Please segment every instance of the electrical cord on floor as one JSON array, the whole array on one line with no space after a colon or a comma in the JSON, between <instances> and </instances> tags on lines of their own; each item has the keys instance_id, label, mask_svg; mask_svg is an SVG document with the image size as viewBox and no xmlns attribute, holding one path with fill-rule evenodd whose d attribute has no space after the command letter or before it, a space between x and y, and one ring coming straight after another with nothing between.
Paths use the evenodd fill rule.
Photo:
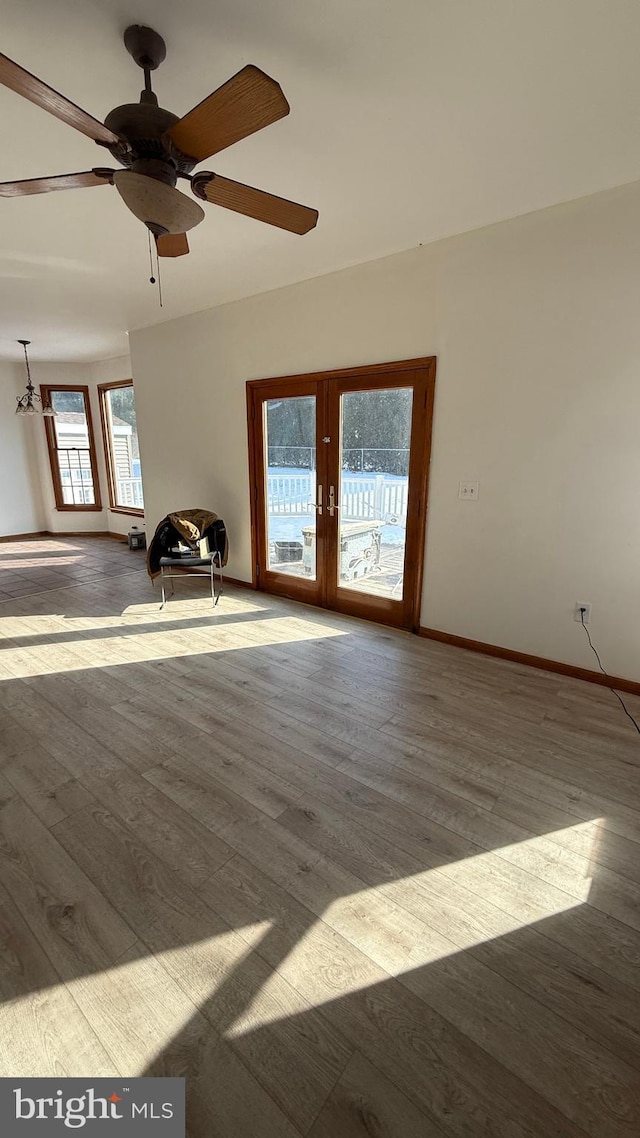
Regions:
<instances>
[{"instance_id":1,"label":"electrical cord on floor","mask_svg":"<svg viewBox=\"0 0 640 1138\"><path fill-rule=\"evenodd\" d=\"M581 607L580 612L581 622L587 636L589 644L596 657L599 666L602 673L608 678L610 678L603 667L598 653L592 642L588 628L584 620L584 609ZM624 702L618 692L610 685L609 690L614 694L619 701L625 713L633 724L637 732L640 734L640 727L634 718L628 710Z\"/></svg>"}]
</instances>

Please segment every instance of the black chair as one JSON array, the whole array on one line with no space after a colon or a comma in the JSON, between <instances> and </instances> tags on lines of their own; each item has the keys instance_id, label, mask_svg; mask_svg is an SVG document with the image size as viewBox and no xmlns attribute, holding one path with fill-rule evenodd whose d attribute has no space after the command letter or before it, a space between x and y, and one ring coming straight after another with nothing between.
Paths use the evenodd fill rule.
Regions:
<instances>
[{"instance_id":1,"label":"black chair","mask_svg":"<svg viewBox=\"0 0 640 1138\"><path fill-rule=\"evenodd\" d=\"M220 554L216 551L204 557L194 554L174 557L164 556L160 558L162 601L160 608L162 609L166 602L165 581L184 576L203 576L201 572L191 572L187 570L208 566L210 571L211 597L214 608L217 604L223 588L223 573ZM166 572L171 567L179 567L179 572ZM172 583L170 596L174 596L174 588ZM216 590L216 579L218 583L218 587ZM216 578L216 569L219 571Z\"/></svg>"},{"instance_id":2,"label":"black chair","mask_svg":"<svg viewBox=\"0 0 640 1138\"><path fill-rule=\"evenodd\" d=\"M203 556L196 552L180 554L172 553L168 548L170 544L177 544L181 536L170 523L160 534L160 541L165 550L157 561L160 571L162 598L160 609L164 608L167 598L165 584L167 580L171 581L171 590L169 597L174 595L173 579L183 576L204 576L201 570L207 568L210 582L212 605L216 607L223 590L223 564L226 548L226 530L223 521L219 519L204 532L203 537L208 540L210 552Z\"/></svg>"}]
</instances>

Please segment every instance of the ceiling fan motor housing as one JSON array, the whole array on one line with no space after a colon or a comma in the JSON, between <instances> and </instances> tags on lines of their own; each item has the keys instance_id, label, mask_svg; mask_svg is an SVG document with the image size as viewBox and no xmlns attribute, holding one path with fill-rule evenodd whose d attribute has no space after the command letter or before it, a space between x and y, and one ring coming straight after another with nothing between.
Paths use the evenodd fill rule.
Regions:
<instances>
[{"instance_id":1,"label":"ceiling fan motor housing","mask_svg":"<svg viewBox=\"0 0 640 1138\"><path fill-rule=\"evenodd\" d=\"M166 45L164 39L153 29L140 25L131 25L124 32L124 41L128 52L145 73L145 88L141 93L139 103L123 104L110 111L103 124L128 145L116 144L108 147L114 158L124 166L142 172L139 168L140 161L152 160L165 163L179 173L189 173L196 164L195 160L179 151L172 142L168 134L169 129L179 121L179 116L159 106L157 97L151 88L150 72L158 67L166 57ZM143 171L149 176L158 178L163 181L171 181L166 170L163 175L158 169L155 173L151 170Z\"/></svg>"},{"instance_id":2,"label":"ceiling fan motor housing","mask_svg":"<svg viewBox=\"0 0 640 1138\"><path fill-rule=\"evenodd\" d=\"M128 143L129 150L117 144L108 147L114 158L122 165L130 168L141 159L151 159L170 163L177 173L189 173L196 164L196 160L185 155L175 148L168 137L167 131L180 120L178 116L150 101L137 103L125 104L112 109L106 117L103 124Z\"/></svg>"}]
</instances>

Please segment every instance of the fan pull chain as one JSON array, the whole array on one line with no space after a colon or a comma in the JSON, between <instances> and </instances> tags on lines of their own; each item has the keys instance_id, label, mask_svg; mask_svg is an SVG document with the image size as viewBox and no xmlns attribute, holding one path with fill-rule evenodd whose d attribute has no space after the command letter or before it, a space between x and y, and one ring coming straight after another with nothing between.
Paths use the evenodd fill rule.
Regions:
<instances>
[{"instance_id":1,"label":"fan pull chain","mask_svg":"<svg viewBox=\"0 0 640 1138\"><path fill-rule=\"evenodd\" d=\"M153 274L152 244L151 243L151 232L152 231L148 230L149 248L150 270L150 277L149 279L150 283L155 284L155 278Z\"/></svg>"},{"instance_id":2,"label":"fan pull chain","mask_svg":"<svg viewBox=\"0 0 640 1138\"><path fill-rule=\"evenodd\" d=\"M154 241L156 248L156 272L154 276L151 230L148 234L149 242L150 276L148 281L152 284L158 283L159 306L163 308L162 291L160 269L160 263L157 245L157 241L154 237Z\"/></svg>"}]
</instances>

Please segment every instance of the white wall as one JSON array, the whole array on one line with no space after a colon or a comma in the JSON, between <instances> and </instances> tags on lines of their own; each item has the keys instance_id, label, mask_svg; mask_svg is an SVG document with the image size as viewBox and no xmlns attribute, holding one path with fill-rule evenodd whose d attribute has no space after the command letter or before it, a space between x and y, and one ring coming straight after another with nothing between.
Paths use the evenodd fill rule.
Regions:
<instances>
[{"instance_id":1,"label":"white wall","mask_svg":"<svg viewBox=\"0 0 640 1138\"><path fill-rule=\"evenodd\" d=\"M27 533L45 530L52 532L108 532L126 534L132 523L144 528L144 519L113 512L109 507L108 486L97 389L98 384L131 378L131 364L128 356L92 364L36 362L32 364L32 376L36 389L41 384L76 384L88 386L103 510L97 511L58 511L56 507L43 422L40 417L24 421L13 414L16 395L24 393L25 371L23 364L0 362L0 393L2 400L0 411L0 536L17 533Z\"/></svg>"},{"instance_id":2,"label":"white wall","mask_svg":"<svg viewBox=\"0 0 640 1138\"><path fill-rule=\"evenodd\" d=\"M640 565L640 529L636 523L636 497L640 478L640 186L632 185L369 264L130 334L149 529L172 507L210 506L225 518L231 539L230 575L250 579L250 526L244 386L246 379L436 354L438 367L422 625L589 668L595 665L580 627L572 619L576 599L593 604L592 631L610 672L640 680L640 631L635 614ZM476 504L457 500L458 482L464 478L480 480L480 496Z\"/></svg>"},{"instance_id":3,"label":"white wall","mask_svg":"<svg viewBox=\"0 0 640 1138\"><path fill-rule=\"evenodd\" d=\"M16 399L24 393L26 378L24 366L6 361L0 361L0 400L2 404L2 413L0 417L0 536L36 532L45 528L45 514L39 479L36 434L37 424L29 417L15 415Z\"/></svg>"}]
</instances>

